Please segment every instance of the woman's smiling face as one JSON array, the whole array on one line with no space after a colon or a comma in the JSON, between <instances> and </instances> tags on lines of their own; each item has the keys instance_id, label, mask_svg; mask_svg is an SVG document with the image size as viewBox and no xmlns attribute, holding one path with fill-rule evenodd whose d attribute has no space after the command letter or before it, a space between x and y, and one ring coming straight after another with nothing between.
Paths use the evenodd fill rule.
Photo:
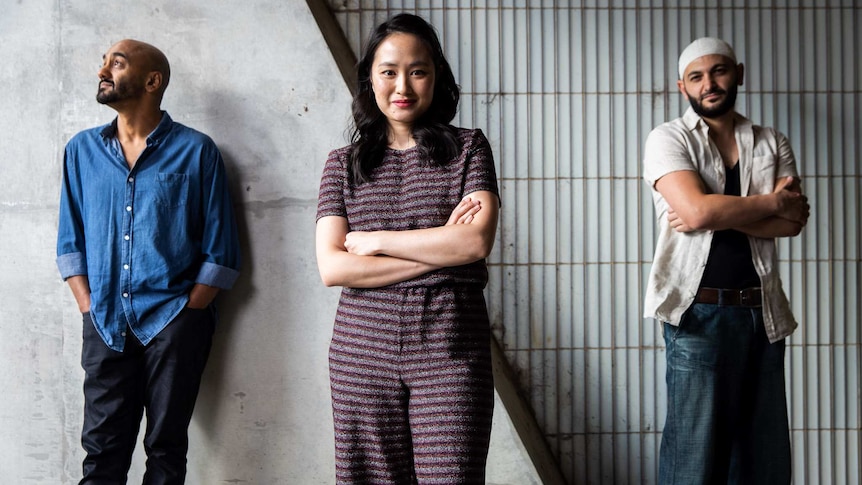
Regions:
<instances>
[{"instance_id":1,"label":"woman's smiling face","mask_svg":"<svg viewBox=\"0 0 862 485\"><path fill-rule=\"evenodd\" d=\"M382 41L376 50L371 68L371 82L378 108L386 117L390 128L411 128L414 122L422 116L431 105L433 99L435 78L435 69L430 51L417 36L401 32L391 34Z\"/></svg>"}]
</instances>

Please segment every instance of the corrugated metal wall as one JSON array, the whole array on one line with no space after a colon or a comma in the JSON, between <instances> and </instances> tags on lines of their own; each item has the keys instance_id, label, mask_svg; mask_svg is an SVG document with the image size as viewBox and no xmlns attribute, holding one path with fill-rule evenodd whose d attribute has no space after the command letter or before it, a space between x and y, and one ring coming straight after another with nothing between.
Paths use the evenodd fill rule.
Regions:
<instances>
[{"instance_id":1,"label":"corrugated metal wall","mask_svg":"<svg viewBox=\"0 0 862 485\"><path fill-rule=\"evenodd\" d=\"M329 1L356 52L371 28L391 14L402 11L416 12L435 24L464 94L457 125L482 128L493 144L504 203L499 238L490 262L492 270L488 293L495 330L567 479L572 483L655 483L665 409L664 354L658 323L641 319L643 289L655 246L654 214L648 190L640 177L643 142L651 127L680 115L686 106L675 88L677 55L691 39L708 34L729 40L746 66L746 79L736 108L760 124L775 126L790 138L813 208L809 225L800 237L780 241L781 272L796 315L802 325L789 341L787 372L796 483L860 483L860 317L860 141L862 130L860 6L854 1L769 0L753 1L465 1L345 1Z\"/></svg>"}]
</instances>

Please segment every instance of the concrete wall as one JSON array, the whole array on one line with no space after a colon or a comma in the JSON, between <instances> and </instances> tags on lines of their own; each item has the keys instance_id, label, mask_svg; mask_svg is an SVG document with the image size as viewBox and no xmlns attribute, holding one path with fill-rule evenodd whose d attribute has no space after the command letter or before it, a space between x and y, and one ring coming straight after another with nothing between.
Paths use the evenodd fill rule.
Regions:
<instances>
[{"instance_id":1,"label":"concrete wall","mask_svg":"<svg viewBox=\"0 0 862 485\"><path fill-rule=\"evenodd\" d=\"M220 297L221 321L191 428L188 483L317 484L333 483L332 434L326 355L338 292L320 284L313 252L314 214L320 172L328 150L344 144L351 100L304 0L151 1L48 0L20 1L2 0L0 18L0 106L0 347L0 476L4 484L76 484L83 455L79 442L82 411L80 352L81 319L68 288L59 278L54 264L58 197L63 145L75 132L112 120L114 112L95 103L96 71L108 46L124 37L138 38L160 47L172 61L173 75L163 106L178 121L210 134L219 144L227 164L242 236L244 266L236 288ZM489 484L539 483L499 403L489 467ZM140 483L144 457L138 450L129 483Z\"/></svg>"}]
</instances>

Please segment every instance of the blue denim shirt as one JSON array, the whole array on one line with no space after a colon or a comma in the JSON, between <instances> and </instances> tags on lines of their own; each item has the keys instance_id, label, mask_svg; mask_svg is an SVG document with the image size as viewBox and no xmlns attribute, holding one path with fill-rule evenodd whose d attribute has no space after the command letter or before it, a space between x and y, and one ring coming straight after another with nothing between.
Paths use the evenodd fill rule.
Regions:
<instances>
[{"instance_id":1,"label":"blue denim shirt","mask_svg":"<svg viewBox=\"0 0 862 485\"><path fill-rule=\"evenodd\" d=\"M164 111L160 125L148 136L146 147L130 171L116 135L116 118L111 124L83 131L72 138L65 148L56 263L63 279L78 275L87 275L91 293L91 318L98 332L110 348L122 352L127 327L145 345L178 315L188 302L188 295L195 283L226 289L231 287L239 274L240 255L236 225L227 186L223 161L215 143L206 135L175 122Z\"/></svg>"}]
</instances>

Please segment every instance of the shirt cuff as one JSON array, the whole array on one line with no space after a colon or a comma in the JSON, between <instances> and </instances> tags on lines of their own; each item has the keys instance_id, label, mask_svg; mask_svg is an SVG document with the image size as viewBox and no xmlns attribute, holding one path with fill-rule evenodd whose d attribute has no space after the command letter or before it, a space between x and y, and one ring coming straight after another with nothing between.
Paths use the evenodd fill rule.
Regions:
<instances>
[{"instance_id":1,"label":"shirt cuff","mask_svg":"<svg viewBox=\"0 0 862 485\"><path fill-rule=\"evenodd\" d=\"M74 276L85 275L87 274L86 258L82 252L76 252L74 253L68 253L60 255L57 257L56 261L60 274L64 281L70 277Z\"/></svg>"},{"instance_id":2,"label":"shirt cuff","mask_svg":"<svg viewBox=\"0 0 862 485\"><path fill-rule=\"evenodd\" d=\"M196 278L196 283L202 284L223 289L229 289L232 287L239 275L239 271L234 269L208 262L203 262Z\"/></svg>"}]
</instances>

